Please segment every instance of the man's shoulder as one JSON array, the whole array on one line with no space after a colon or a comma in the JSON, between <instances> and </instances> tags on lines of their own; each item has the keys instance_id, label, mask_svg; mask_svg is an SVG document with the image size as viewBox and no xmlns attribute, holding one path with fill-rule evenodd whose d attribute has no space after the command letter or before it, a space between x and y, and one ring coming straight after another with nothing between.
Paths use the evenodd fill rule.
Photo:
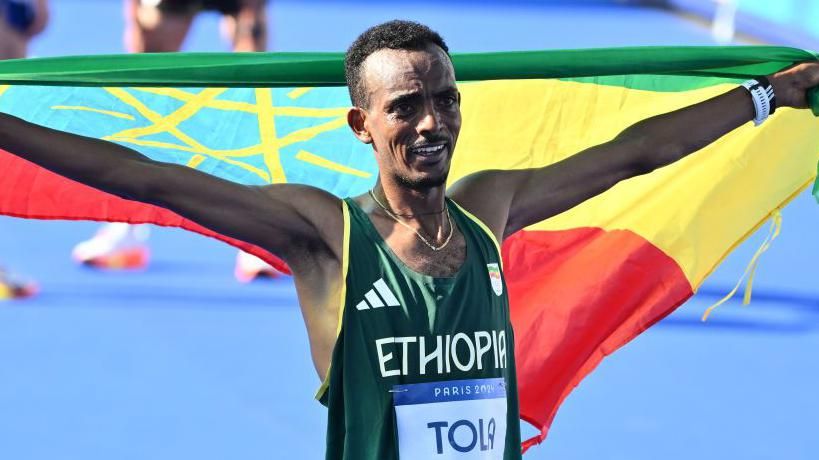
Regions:
<instances>
[{"instance_id":1,"label":"man's shoulder","mask_svg":"<svg viewBox=\"0 0 819 460\"><path fill-rule=\"evenodd\" d=\"M260 189L267 195L272 198L284 199L294 204L300 204L310 206L330 206L338 208L341 202L340 198L325 190L311 185L294 183L278 183L261 186Z\"/></svg>"},{"instance_id":2,"label":"man's shoulder","mask_svg":"<svg viewBox=\"0 0 819 460\"><path fill-rule=\"evenodd\" d=\"M300 239L292 241L298 259L302 259L306 251L312 259L318 256L322 259L328 256L333 259L341 257L341 247L344 224L342 216L342 200L336 196L322 189L313 186L302 184L273 184L260 187L261 193L273 204L267 208L273 213L280 209L284 213L280 216L274 215L268 216L269 219L288 219L289 225L295 228L311 229L293 233ZM295 260L287 260L288 264L299 263ZM306 239L302 239L307 235L314 235Z\"/></svg>"},{"instance_id":3,"label":"man's shoulder","mask_svg":"<svg viewBox=\"0 0 819 460\"><path fill-rule=\"evenodd\" d=\"M483 170L465 176L447 188L447 196L489 228L499 242L502 237L508 213L509 201L499 185L503 175L503 170Z\"/></svg>"}]
</instances>

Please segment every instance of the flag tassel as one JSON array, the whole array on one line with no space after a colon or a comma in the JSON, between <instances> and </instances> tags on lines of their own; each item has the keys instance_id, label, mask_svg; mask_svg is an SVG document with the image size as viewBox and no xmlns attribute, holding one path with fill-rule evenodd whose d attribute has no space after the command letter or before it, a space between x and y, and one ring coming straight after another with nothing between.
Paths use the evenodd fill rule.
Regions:
<instances>
[{"instance_id":1,"label":"flag tassel","mask_svg":"<svg viewBox=\"0 0 819 460\"><path fill-rule=\"evenodd\" d=\"M750 261L744 272L733 289L724 297L720 300L706 309L702 316L701 320L705 322L712 312L717 308L732 298L739 289L746 277L748 278L743 298L743 305L746 306L750 303L752 292L753 283L761 256L769 249L773 241L777 238L781 231L782 219L781 210L778 208L771 213L771 224L769 228L769 233Z\"/></svg>"}]
</instances>

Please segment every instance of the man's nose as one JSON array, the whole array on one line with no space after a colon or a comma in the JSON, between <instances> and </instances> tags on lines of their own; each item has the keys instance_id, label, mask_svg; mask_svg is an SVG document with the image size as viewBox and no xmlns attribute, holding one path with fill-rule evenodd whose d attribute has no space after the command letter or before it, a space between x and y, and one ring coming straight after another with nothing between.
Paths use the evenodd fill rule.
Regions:
<instances>
[{"instance_id":1,"label":"man's nose","mask_svg":"<svg viewBox=\"0 0 819 460\"><path fill-rule=\"evenodd\" d=\"M434 107L426 107L418 123L417 129L420 134L429 133L435 133L439 132L441 128L440 117Z\"/></svg>"}]
</instances>

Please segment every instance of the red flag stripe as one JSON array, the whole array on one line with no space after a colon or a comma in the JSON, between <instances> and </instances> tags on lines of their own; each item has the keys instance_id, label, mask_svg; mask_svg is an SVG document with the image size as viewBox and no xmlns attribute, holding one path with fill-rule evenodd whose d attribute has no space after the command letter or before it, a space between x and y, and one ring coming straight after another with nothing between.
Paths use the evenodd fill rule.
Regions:
<instances>
[{"instance_id":1,"label":"red flag stripe","mask_svg":"<svg viewBox=\"0 0 819 460\"><path fill-rule=\"evenodd\" d=\"M603 358L670 313L693 294L691 286L677 263L655 246L631 231L606 231L595 228L580 228L566 231L522 231L507 239L503 247L505 274L510 297L512 322L514 327L521 417L542 431L539 435L524 442L524 450L543 440L559 406L577 384L598 365Z\"/></svg>"},{"instance_id":2,"label":"red flag stripe","mask_svg":"<svg viewBox=\"0 0 819 460\"><path fill-rule=\"evenodd\" d=\"M160 207L124 199L65 178L39 167L32 163L0 150L0 190L14 191L0 196L0 214L16 217L57 220L88 220L114 222L126 222L135 224L148 223L164 226L181 228L220 240L261 258L280 271L289 273L287 266L279 259L259 247L222 235Z\"/></svg>"}]
</instances>

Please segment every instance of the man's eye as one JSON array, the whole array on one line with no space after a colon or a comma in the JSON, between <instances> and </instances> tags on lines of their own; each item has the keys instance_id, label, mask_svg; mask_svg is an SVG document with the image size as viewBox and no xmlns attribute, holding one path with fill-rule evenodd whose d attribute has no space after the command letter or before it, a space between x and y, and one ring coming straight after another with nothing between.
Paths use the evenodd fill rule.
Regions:
<instances>
[{"instance_id":1,"label":"man's eye","mask_svg":"<svg viewBox=\"0 0 819 460\"><path fill-rule=\"evenodd\" d=\"M394 106L393 109L397 114L402 115L407 115L412 113L414 109L412 105L408 103L401 103Z\"/></svg>"},{"instance_id":2,"label":"man's eye","mask_svg":"<svg viewBox=\"0 0 819 460\"><path fill-rule=\"evenodd\" d=\"M451 107L457 103L457 99L455 97L449 96L444 96L446 97L442 97L439 101L440 105L444 107Z\"/></svg>"}]
</instances>

